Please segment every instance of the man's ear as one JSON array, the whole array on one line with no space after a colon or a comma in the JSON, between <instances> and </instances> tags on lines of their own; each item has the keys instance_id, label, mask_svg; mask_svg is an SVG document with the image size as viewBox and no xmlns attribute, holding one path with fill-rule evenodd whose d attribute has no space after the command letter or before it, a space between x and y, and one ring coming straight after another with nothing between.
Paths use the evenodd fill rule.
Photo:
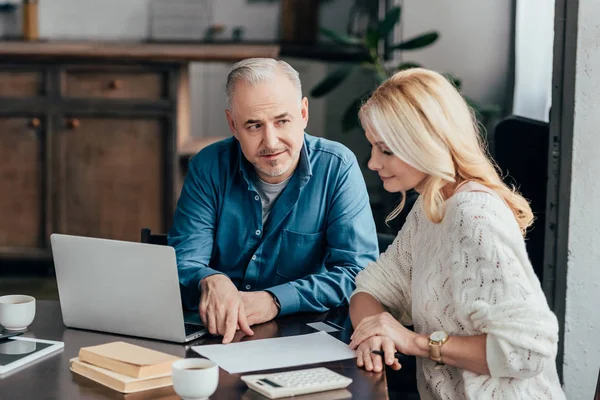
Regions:
<instances>
[{"instance_id":1,"label":"man's ear","mask_svg":"<svg viewBox=\"0 0 600 400\"><path fill-rule=\"evenodd\" d=\"M302 119L304 122L304 129L306 129L309 117L308 102L308 101L307 97L304 97L301 101L301 115Z\"/></svg>"},{"instance_id":2,"label":"man's ear","mask_svg":"<svg viewBox=\"0 0 600 400\"><path fill-rule=\"evenodd\" d=\"M229 127L234 137L238 138L238 134L236 129L235 127L235 123L232 114L230 110L226 109L225 111L228 122Z\"/></svg>"}]
</instances>

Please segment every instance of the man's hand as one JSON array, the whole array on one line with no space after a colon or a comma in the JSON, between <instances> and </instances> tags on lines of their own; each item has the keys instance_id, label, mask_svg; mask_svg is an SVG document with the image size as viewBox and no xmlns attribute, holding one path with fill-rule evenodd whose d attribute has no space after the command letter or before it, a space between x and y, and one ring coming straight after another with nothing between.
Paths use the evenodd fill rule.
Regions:
<instances>
[{"instance_id":1,"label":"man's hand","mask_svg":"<svg viewBox=\"0 0 600 400\"><path fill-rule=\"evenodd\" d=\"M279 310L271 294L265 291L259 291L257 292L240 292L241 297L244 305L248 324L251 326L257 324L269 321L276 317L279 311Z\"/></svg>"},{"instance_id":2,"label":"man's hand","mask_svg":"<svg viewBox=\"0 0 600 400\"><path fill-rule=\"evenodd\" d=\"M244 303L237 289L228 277L218 274L207 277L201 280L201 297L199 307L199 312L201 320L210 333L214 335L218 334L223 336L223 343L228 343L232 340L238 326L242 332L248 335L254 335L251 329L246 318L246 311Z\"/></svg>"}]
</instances>

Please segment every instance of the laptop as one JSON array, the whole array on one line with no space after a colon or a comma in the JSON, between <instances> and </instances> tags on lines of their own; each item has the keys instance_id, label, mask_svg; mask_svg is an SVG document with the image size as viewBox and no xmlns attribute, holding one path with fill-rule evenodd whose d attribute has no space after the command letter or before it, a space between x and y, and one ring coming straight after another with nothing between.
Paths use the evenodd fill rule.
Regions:
<instances>
[{"instance_id":1,"label":"laptop","mask_svg":"<svg viewBox=\"0 0 600 400\"><path fill-rule=\"evenodd\" d=\"M180 294L175 252L172 247L167 246L94 238L59 234L52 234L50 238L64 325L71 328L78 328L183 343L191 341L204 335L208 332L200 323L184 323L184 314Z\"/></svg>"}]
</instances>

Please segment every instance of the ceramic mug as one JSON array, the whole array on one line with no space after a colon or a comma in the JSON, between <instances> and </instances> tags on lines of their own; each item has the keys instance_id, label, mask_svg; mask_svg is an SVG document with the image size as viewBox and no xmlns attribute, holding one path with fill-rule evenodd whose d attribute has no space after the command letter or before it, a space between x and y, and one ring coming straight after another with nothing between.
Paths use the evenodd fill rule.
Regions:
<instances>
[{"instance_id":1,"label":"ceramic mug","mask_svg":"<svg viewBox=\"0 0 600 400\"><path fill-rule=\"evenodd\" d=\"M219 379L219 367L215 362L207 359L199 358L189 358L176 361L172 364L172 375L173 387L176 393L184 400L197 400L206 399L216 391Z\"/></svg>"},{"instance_id":2,"label":"ceramic mug","mask_svg":"<svg viewBox=\"0 0 600 400\"><path fill-rule=\"evenodd\" d=\"M30 325L34 318L36 310L36 302L34 297L26 295L8 295L0 297L0 323L7 331L14 331L25 330Z\"/></svg>"}]
</instances>

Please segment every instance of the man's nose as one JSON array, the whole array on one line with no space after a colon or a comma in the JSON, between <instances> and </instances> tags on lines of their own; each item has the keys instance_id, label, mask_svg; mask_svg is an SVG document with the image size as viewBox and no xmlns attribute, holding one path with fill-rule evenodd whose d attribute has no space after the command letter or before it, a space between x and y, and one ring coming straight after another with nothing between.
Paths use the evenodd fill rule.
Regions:
<instances>
[{"instance_id":1,"label":"man's nose","mask_svg":"<svg viewBox=\"0 0 600 400\"><path fill-rule=\"evenodd\" d=\"M269 125L268 124L266 128L264 131L263 143L264 147L268 149L272 149L276 148L278 141L278 137L277 137L275 128Z\"/></svg>"}]
</instances>

